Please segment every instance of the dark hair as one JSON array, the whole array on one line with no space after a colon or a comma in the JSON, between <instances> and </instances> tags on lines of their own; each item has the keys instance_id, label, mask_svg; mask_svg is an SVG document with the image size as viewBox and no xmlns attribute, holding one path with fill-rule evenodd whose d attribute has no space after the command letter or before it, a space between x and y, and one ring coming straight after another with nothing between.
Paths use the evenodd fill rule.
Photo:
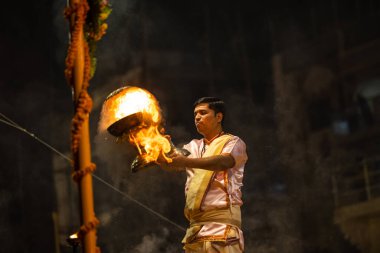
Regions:
<instances>
[{"instance_id":1,"label":"dark hair","mask_svg":"<svg viewBox=\"0 0 380 253\"><path fill-rule=\"evenodd\" d=\"M221 122L223 126L223 124L226 112L225 104L224 101L216 97L201 97L203 98L199 98L194 104L194 108L199 105L199 104L204 103L208 104L209 108L213 110L214 110L215 114L220 113L218 112L222 113L223 117Z\"/></svg>"}]
</instances>

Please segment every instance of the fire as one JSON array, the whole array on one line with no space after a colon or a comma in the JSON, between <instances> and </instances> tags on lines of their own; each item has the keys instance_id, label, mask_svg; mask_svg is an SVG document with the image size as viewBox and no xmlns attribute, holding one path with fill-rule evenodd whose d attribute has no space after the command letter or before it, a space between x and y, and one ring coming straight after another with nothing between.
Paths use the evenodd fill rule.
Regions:
<instances>
[{"instance_id":1,"label":"fire","mask_svg":"<svg viewBox=\"0 0 380 253\"><path fill-rule=\"evenodd\" d=\"M78 234L76 233L73 234L68 237L71 239L78 239Z\"/></svg>"},{"instance_id":2,"label":"fire","mask_svg":"<svg viewBox=\"0 0 380 253\"><path fill-rule=\"evenodd\" d=\"M126 86L128 87L123 87L111 93L107 98L103 105L99 127L99 131L105 131L110 125L127 116L135 113L142 112L145 117L149 117L155 124L161 123L161 115L159 106L157 101L153 95L147 91L141 88L135 87L130 87Z\"/></svg>"},{"instance_id":3,"label":"fire","mask_svg":"<svg viewBox=\"0 0 380 253\"><path fill-rule=\"evenodd\" d=\"M171 151L171 145L168 139L163 134L161 129L162 117L160 108L158 102L154 96L144 89L136 87L129 87L128 86L119 89L111 93L107 98L103 105L99 127L99 131L104 131L114 124L127 124L121 121L129 116L133 116L135 115L139 122L139 124L129 128L124 132L122 134L122 140L127 139L131 144L136 146L141 156L143 156L146 162L156 162L161 153L168 162L172 161L165 154Z\"/></svg>"},{"instance_id":4,"label":"fire","mask_svg":"<svg viewBox=\"0 0 380 253\"><path fill-rule=\"evenodd\" d=\"M164 154L170 152L171 146L167 138L162 135L158 130L158 128L154 126L150 126L150 127L138 129L130 132L129 139L130 143L134 143L138 148L140 155L143 155L146 162L156 162L161 153L165 159L169 162L172 160ZM143 147L143 151L138 147Z\"/></svg>"}]
</instances>

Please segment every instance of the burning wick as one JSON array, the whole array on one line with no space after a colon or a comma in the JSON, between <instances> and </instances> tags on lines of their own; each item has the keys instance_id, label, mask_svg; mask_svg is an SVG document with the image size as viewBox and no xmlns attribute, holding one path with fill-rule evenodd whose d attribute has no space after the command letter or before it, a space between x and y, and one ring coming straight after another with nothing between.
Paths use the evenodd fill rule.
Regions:
<instances>
[{"instance_id":1,"label":"burning wick","mask_svg":"<svg viewBox=\"0 0 380 253\"><path fill-rule=\"evenodd\" d=\"M76 233L71 235L68 237L71 239L78 239L78 234Z\"/></svg>"},{"instance_id":2,"label":"burning wick","mask_svg":"<svg viewBox=\"0 0 380 253\"><path fill-rule=\"evenodd\" d=\"M66 240L69 244L72 248L73 246L74 252L76 252L76 248L80 245L81 241L78 236L78 233L73 233L75 234L70 235Z\"/></svg>"},{"instance_id":3,"label":"burning wick","mask_svg":"<svg viewBox=\"0 0 380 253\"><path fill-rule=\"evenodd\" d=\"M123 141L128 140L130 144L136 147L139 153L131 165L132 172L135 172L145 167L156 164L160 154L169 164L172 160L167 155L176 152L188 156L190 153L186 150L176 148L172 142L164 135L162 125L162 119L161 110L155 97L150 93L142 88L127 86L116 90L107 97L103 105L99 127L100 132L106 129L109 133L117 137Z\"/></svg>"}]
</instances>

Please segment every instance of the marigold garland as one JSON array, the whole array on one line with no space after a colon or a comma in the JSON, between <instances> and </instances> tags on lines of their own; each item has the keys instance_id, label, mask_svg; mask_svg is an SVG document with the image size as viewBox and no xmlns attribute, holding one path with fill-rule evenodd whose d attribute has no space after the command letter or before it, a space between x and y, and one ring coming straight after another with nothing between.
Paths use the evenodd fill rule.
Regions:
<instances>
[{"instance_id":1,"label":"marigold garland","mask_svg":"<svg viewBox=\"0 0 380 253\"><path fill-rule=\"evenodd\" d=\"M65 16L68 20L71 16L75 15L75 21L71 33L71 39L68 50L67 56L65 62L66 66L65 71L65 75L67 80L69 84L72 84L72 74L74 67L74 62L75 58L78 48L79 34L81 30L85 23L86 17L87 11L88 13L89 7L87 2L88 1L84 0L79 3L74 4L73 7L66 7L64 13Z\"/></svg>"},{"instance_id":2,"label":"marigold garland","mask_svg":"<svg viewBox=\"0 0 380 253\"><path fill-rule=\"evenodd\" d=\"M99 221L95 216L94 219L86 224L82 225L79 230L78 237L81 238L90 231L94 229L101 223Z\"/></svg>"},{"instance_id":3,"label":"marigold garland","mask_svg":"<svg viewBox=\"0 0 380 253\"><path fill-rule=\"evenodd\" d=\"M79 143L81 136L81 131L84 122L88 117L93 105L92 100L87 91L89 85L89 81L94 74L96 60L94 55L95 49L95 41L99 41L105 33L107 28L105 21L111 11L108 1L100 0L94 0L90 2L92 9L86 0L81 0L80 3L76 3L70 7L66 7L64 11L64 16L69 20L74 17L74 23L71 28L71 36L65 63L66 67L64 72L68 83L73 87L73 75L75 58L77 54L79 46L79 38L81 30L83 30L85 39L83 42L84 58L83 81L75 107L75 113L72 120L71 133L71 146L72 154L74 159L72 176L74 181L79 182L86 174L91 173L96 169L96 165L92 163L83 169L78 168L76 160L78 159ZM95 229L100 222L95 216L93 220L81 226L78 235L82 238L91 230ZM91 18L97 22L90 22L87 15L89 11ZM100 252L100 248L96 246L96 252Z\"/></svg>"},{"instance_id":4,"label":"marigold garland","mask_svg":"<svg viewBox=\"0 0 380 253\"><path fill-rule=\"evenodd\" d=\"M83 169L76 170L72 172L72 177L74 181L79 182L82 177L87 174L90 173L94 172L96 169L96 164L92 163L91 164Z\"/></svg>"},{"instance_id":5,"label":"marigold garland","mask_svg":"<svg viewBox=\"0 0 380 253\"><path fill-rule=\"evenodd\" d=\"M82 241L85 235L86 234L92 230L96 229L96 228L100 223L100 222L95 216L94 219L89 222L86 224L82 225L77 233L78 238ZM98 247L96 247L96 253L101 253L101 249Z\"/></svg>"}]
</instances>

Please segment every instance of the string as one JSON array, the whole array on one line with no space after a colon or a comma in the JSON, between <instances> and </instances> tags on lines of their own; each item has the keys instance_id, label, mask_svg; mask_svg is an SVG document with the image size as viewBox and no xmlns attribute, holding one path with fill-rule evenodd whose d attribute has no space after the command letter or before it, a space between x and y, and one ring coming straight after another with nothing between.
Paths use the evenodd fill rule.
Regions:
<instances>
[{"instance_id":1,"label":"string","mask_svg":"<svg viewBox=\"0 0 380 253\"><path fill-rule=\"evenodd\" d=\"M129 200L129 201L133 202L141 207L146 210L155 215L161 219L169 223L174 226L178 229L182 231L186 231L186 229L163 215L137 200L128 194L120 190L100 177L94 174L91 175L100 182L117 192ZM19 125L4 115L4 114L0 113L0 116L4 118L5 119L0 119L0 122L10 126L23 132L42 144L46 147L54 152L66 160L70 162L73 160L52 146L24 128Z\"/></svg>"}]
</instances>

